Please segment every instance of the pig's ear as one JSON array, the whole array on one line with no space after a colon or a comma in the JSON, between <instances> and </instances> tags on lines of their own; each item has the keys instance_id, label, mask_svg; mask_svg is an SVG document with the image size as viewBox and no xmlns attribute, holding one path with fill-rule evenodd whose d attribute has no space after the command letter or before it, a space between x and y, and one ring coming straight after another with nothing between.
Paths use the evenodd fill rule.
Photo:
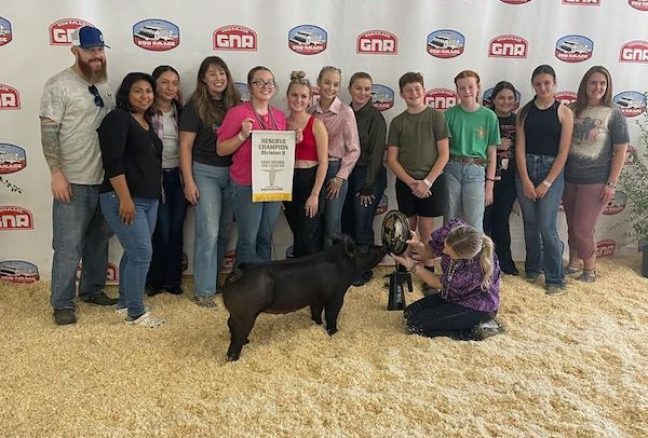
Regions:
<instances>
[{"instance_id":1,"label":"pig's ear","mask_svg":"<svg viewBox=\"0 0 648 438\"><path fill-rule=\"evenodd\" d=\"M353 258L355 253L356 245L354 241L350 236L344 234L343 239L344 249L347 255L351 258Z\"/></svg>"}]
</instances>

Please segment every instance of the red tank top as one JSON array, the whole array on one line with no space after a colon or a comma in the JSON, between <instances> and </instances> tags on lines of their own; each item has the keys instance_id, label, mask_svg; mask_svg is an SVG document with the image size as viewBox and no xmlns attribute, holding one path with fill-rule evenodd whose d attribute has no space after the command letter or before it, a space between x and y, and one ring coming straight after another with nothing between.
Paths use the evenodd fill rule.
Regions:
<instances>
[{"instance_id":1,"label":"red tank top","mask_svg":"<svg viewBox=\"0 0 648 438\"><path fill-rule=\"evenodd\" d=\"M303 130L303 140L296 145L296 153L295 158L296 160L313 161L318 161L315 136L314 137L313 129L314 117L310 116L309 120Z\"/></svg>"}]
</instances>

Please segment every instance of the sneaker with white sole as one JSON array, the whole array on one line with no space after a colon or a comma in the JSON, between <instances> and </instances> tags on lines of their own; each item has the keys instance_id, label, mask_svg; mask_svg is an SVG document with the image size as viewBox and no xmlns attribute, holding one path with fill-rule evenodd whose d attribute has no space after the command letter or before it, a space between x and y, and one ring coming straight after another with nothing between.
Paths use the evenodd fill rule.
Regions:
<instances>
[{"instance_id":1,"label":"sneaker with white sole","mask_svg":"<svg viewBox=\"0 0 648 438\"><path fill-rule=\"evenodd\" d=\"M156 317L151 315L150 312L146 312L137 319L133 319L130 317L125 318L125 323L129 325L142 327L149 328L157 328L163 325L165 322L162 318Z\"/></svg>"},{"instance_id":2,"label":"sneaker with white sole","mask_svg":"<svg viewBox=\"0 0 648 438\"><path fill-rule=\"evenodd\" d=\"M115 305L115 310L114 308L115 313L122 315L127 315L127 312L128 308L126 307L116 307ZM150 308L147 306L145 306L145 313L150 311Z\"/></svg>"}]
</instances>

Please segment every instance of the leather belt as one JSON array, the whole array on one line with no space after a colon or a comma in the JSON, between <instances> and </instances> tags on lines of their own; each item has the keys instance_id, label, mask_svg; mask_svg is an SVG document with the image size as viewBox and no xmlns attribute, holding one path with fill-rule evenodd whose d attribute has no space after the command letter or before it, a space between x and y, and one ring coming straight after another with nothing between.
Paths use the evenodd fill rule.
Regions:
<instances>
[{"instance_id":1,"label":"leather belt","mask_svg":"<svg viewBox=\"0 0 648 438\"><path fill-rule=\"evenodd\" d=\"M454 155L450 155L450 160L453 161L458 162L462 164L472 164L482 166L486 166L488 163L488 161L481 158L470 157L464 156Z\"/></svg>"}]
</instances>

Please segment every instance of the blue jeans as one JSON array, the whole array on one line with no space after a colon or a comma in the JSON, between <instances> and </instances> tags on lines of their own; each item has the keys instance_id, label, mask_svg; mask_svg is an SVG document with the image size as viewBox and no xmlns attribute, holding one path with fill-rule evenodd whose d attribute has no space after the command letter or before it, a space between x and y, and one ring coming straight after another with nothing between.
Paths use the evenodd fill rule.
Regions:
<instances>
[{"instance_id":1,"label":"blue jeans","mask_svg":"<svg viewBox=\"0 0 648 438\"><path fill-rule=\"evenodd\" d=\"M119 267L119 296L117 307L128 309L128 316L135 319L145 313L143 298L146 278L152 255L152 243L151 238L153 234L157 218L158 200L134 197L133 201L135 206L135 220L130 226L123 223L119 214L119 199L114 191L100 194L101 209L107 222L117 236L124 250Z\"/></svg>"},{"instance_id":2,"label":"blue jeans","mask_svg":"<svg viewBox=\"0 0 648 438\"><path fill-rule=\"evenodd\" d=\"M223 263L229 240L233 214L233 206L231 201L229 167L214 166L193 162L193 176L199 191L199 201L195 208L194 258L193 263L194 287L194 295L200 297L213 296L216 292L219 273Z\"/></svg>"},{"instance_id":3,"label":"blue jeans","mask_svg":"<svg viewBox=\"0 0 648 438\"><path fill-rule=\"evenodd\" d=\"M342 231L352 236L357 244L362 245L375 245L374 225L375 214L385 189L386 185L386 169L381 165L375 178L371 193L374 197L372 204L365 206L360 203L360 190L366 182L367 166L355 166L349 177L349 187L342 215Z\"/></svg>"},{"instance_id":4,"label":"blue jeans","mask_svg":"<svg viewBox=\"0 0 648 438\"><path fill-rule=\"evenodd\" d=\"M454 161L448 161L444 171L447 191L447 199L446 210L444 216L446 222L454 218L461 218L468 224L480 231L483 231L483 221L485 205L485 169L483 166L474 164L464 164Z\"/></svg>"},{"instance_id":5,"label":"blue jeans","mask_svg":"<svg viewBox=\"0 0 648 438\"><path fill-rule=\"evenodd\" d=\"M345 201L348 188L348 180L343 180L337 197L333 199L325 198L324 213L324 234L324 248L328 247L332 245L332 236L335 234L340 234L342 230L341 221L342 211ZM335 177L341 166L341 161L330 161L328 166L327 173L324 184L322 188L325 191L329 180Z\"/></svg>"},{"instance_id":6,"label":"blue jeans","mask_svg":"<svg viewBox=\"0 0 648 438\"><path fill-rule=\"evenodd\" d=\"M70 203L53 201L53 245L54 253L52 265L51 293L50 302L53 308L71 310L75 309L74 300L76 293L75 281L80 259L83 261L79 286L79 298L85 301L91 299L105 288L108 263L108 242L112 233L101 212L99 202L99 186L71 184L72 195Z\"/></svg>"},{"instance_id":7,"label":"blue jeans","mask_svg":"<svg viewBox=\"0 0 648 438\"><path fill-rule=\"evenodd\" d=\"M156 226L152 241L153 252L146 283L155 287L175 288L181 285L183 245L183 228L187 202L186 201L180 179L179 168L163 169L163 179L164 201L159 206Z\"/></svg>"},{"instance_id":8,"label":"blue jeans","mask_svg":"<svg viewBox=\"0 0 648 438\"><path fill-rule=\"evenodd\" d=\"M281 202L252 202L252 187L238 185L232 181L232 200L238 233L238 239L236 253L236 263L249 262L262 262L271 260L272 252L272 232L281 210Z\"/></svg>"},{"instance_id":9,"label":"blue jeans","mask_svg":"<svg viewBox=\"0 0 648 438\"><path fill-rule=\"evenodd\" d=\"M564 285L564 273L562 257L565 244L560 240L557 229L557 215L564 188L564 176L562 171L542 199L532 200L524 196L524 192L520 178L516 176L516 187L523 216L526 251L525 271L528 275L539 275L544 269L545 285ZM526 159L528 175L534 186L538 186L545 178L553 164L555 157L531 154L527 154Z\"/></svg>"}]
</instances>

